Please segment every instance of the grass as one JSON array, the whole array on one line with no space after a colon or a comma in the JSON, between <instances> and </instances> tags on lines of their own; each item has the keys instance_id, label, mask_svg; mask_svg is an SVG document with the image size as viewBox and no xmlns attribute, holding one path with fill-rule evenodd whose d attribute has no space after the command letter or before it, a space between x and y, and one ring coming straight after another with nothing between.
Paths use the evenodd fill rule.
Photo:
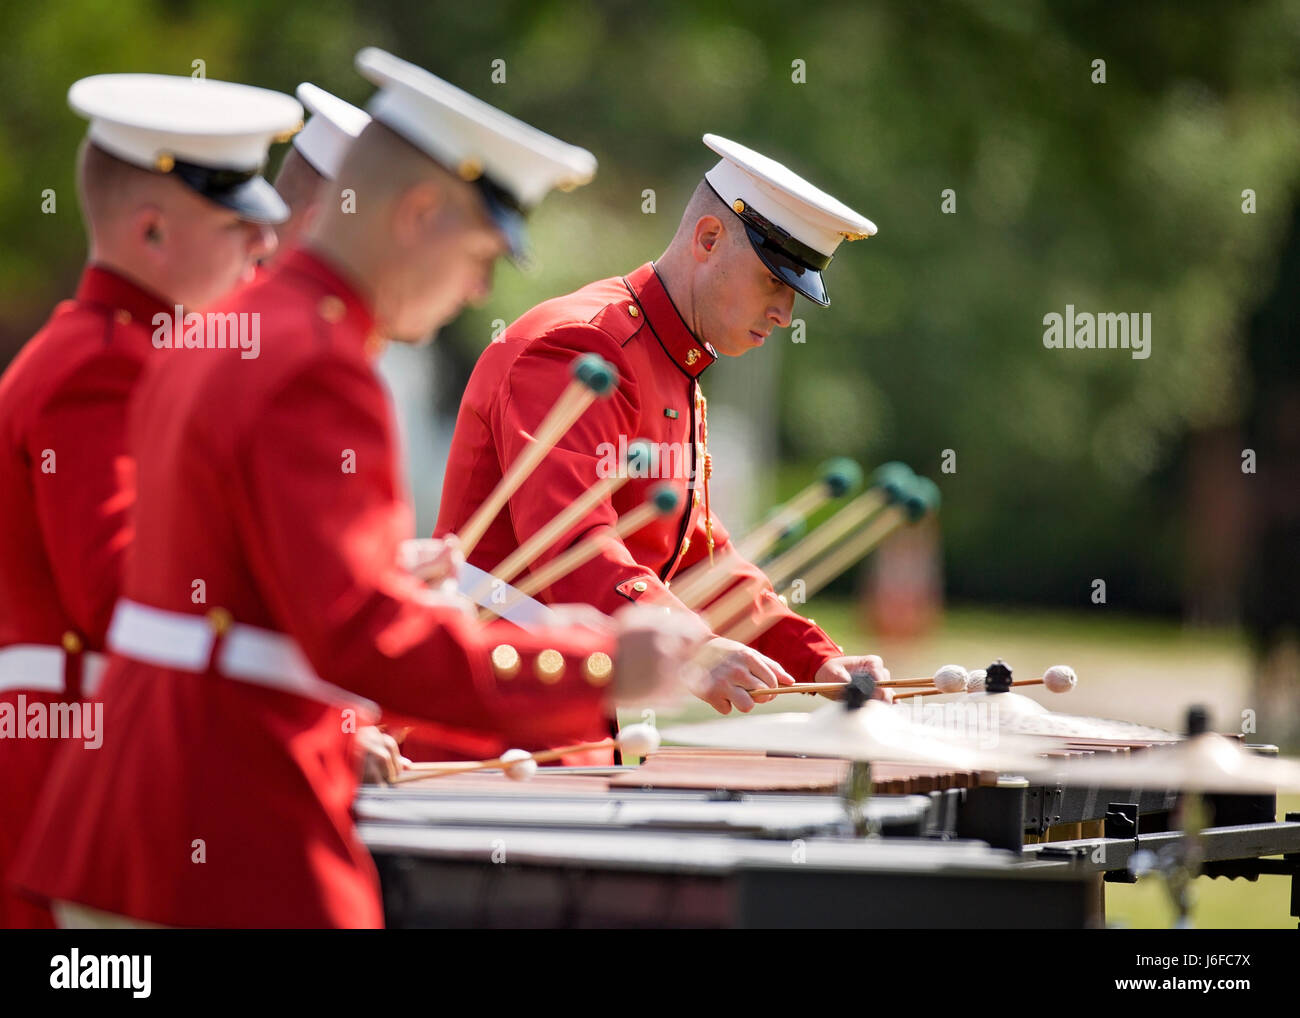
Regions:
<instances>
[{"instance_id":1,"label":"grass","mask_svg":"<svg viewBox=\"0 0 1300 1018\"><path fill-rule=\"evenodd\" d=\"M1265 874L1256 881L1200 878L1196 881L1194 923L1199 929L1296 929L1300 919L1289 915L1290 885L1292 878ZM1174 913L1160 880L1146 878L1134 885L1108 884L1106 890L1108 925L1137 929L1167 928L1173 923ZM1278 796L1278 817L1300 810L1300 796Z\"/></svg>"},{"instance_id":2,"label":"grass","mask_svg":"<svg viewBox=\"0 0 1300 1018\"><path fill-rule=\"evenodd\" d=\"M1023 678L1038 675L1051 664L1069 664L1079 673L1079 686L1065 698L1037 691L1034 696L1054 709L1181 730L1186 707L1194 703L1207 705L1216 730L1236 731L1252 706L1249 651L1242 636L1235 630L1190 628L1169 622L1120 617L1099 606L1095 612L1063 613L982 608L950 608L936 631L907 642L875 640L865 632L854 605L843 599L816 598L803 609L849 652L880 654L895 677L928 675L944 662L982 668L1000 656ZM1199 878L1195 924L1203 928L1296 928L1297 919L1289 915L1290 879L1265 875L1254 881ZM1173 915L1160 881L1148 878L1135 885L1107 884L1108 923L1133 928L1168 928ZM698 721L717 716L706 704L692 700L676 713L660 715L657 722ZM755 709L774 712L813 708L825 701L810 697L787 698ZM1267 716L1256 711L1258 731L1248 735L1251 742L1279 741L1270 731ZM1300 796L1279 797L1278 815L1300 810Z\"/></svg>"}]
</instances>

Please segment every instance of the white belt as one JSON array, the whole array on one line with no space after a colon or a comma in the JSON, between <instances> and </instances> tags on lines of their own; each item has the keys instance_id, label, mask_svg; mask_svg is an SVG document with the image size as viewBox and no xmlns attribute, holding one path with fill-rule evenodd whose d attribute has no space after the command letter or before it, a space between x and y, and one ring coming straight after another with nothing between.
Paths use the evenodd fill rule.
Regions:
<instances>
[{"instance_id":1,"label":"white belt","mask_svg":"<svg viewBox=\"0 0 1300 1018\"><path fill-rule=\"evenodd\" d=\"M56 693L66 692L65 683L67 652L59 646L33 644L15 644L0 649L0 692L11 690L29 690ZM97 687L106 663L105 656L94 652L84 652L82 656L82 693L91 696Z\"/></svg>"},{"instance_id":2,"label":"white belt","mask_svg":"<svg viewBox=\"0 0 1300 1018\"><path fill-rule=\"evenodd\" d=\"M379 710L377 704L319 678L294 640L283 634L234 622L225 631L213 665L215 671L225 677L331 704L345 704L377 717ZM116 606L106 639L110 650L134 660L167 668L198 673L207 672L217 634L206 618L156 608L121 598Z\"/></svg>"},{"instance_id":3,"label":"white belt","mask_svg":"<svg viewBox=\"0 0 1300 1018\"><path fill-rule=\"evenodd\" d=\"M523 593L517 588L466 562L461 565L458 580L461 592L505 619L527 630L534 630L539 627L560 625L560 621L550 607Z\"/></svg>"}]
</instances>

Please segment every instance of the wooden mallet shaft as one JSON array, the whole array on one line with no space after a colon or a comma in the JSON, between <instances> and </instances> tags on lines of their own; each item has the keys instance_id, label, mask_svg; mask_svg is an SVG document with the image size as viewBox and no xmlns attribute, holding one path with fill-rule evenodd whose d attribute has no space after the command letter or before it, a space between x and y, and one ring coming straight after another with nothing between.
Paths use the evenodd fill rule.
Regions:
<instances>
[{"instance_id":1,"label":"wooden mallet shaft","mask_svg":"<svg viewBox=\"0 0 1300 1018\"><path fill-rule=\"evenodd\" d=\"M801 592L804 598L808 598L865 556L907 522L906 512L903 507L895 505L888 507L862 531L845 542L798 577L804 583ZM789 597L792 586L785 595Z\"/></svg>"},{"instance_id":2,"label":"wooden mallet shaft","mask_svg":"<svg viewBox=\"0 0 1300 1018\"><path fill-rule=\"evenodd\" d=\"M879 488L872 488L856 498L806 537L767 565L765 572L778 584L795 574L807 563L863 524L886 505L886 496Z\"/></svg>"},{"instance_id":3,"label":"wooden mallet shaft","mask_svg":"<svg viewBox=\"0 0 1300 1018\"><path fill-rule=\"evenodd\" d=\"M856 498L819 527L769 564L764 570L776 585L795 572L815 556L860 525L884 504L885 496L878 488L872 488ZM700 572L680 580L674 593L689 607L698 608L705 604L729 583L734 576L733 559L724 556L711 568L706 567Z\"/></svg>"},{"instance_id":4,"label":"wooden mallet shaft","mask_svg":"<svg viewBox=\"0 0 1300 1018\"><path fill-rule=\"evenodd\" d=\"M823 465L818 479L772 512L769 518L734 545L742 558L752 562L771 548L787 531L827 502L857 490L862 485L862 470L856 462L847 458L836 458Z\"/></svg>"},{"instance_id":5,"label":"wooden mallet shaft","mask_svg":"<svg viewBox=\"0 0 1300 1018\"><path fill-rule=\"evenodd\" d=\"M805 601L851 565L866 555L904 523L919 519L930 506L937 503L937 495L928 493L922 502L900 503L896 502L889 505L865 528L822 559L803 576L797 578L803 585L799 592ZM761 620L747 618L739 619L719 634L749 644L783 616L773 612ZM719 612L721 624L737 615L745 606L736 598L726 614ZM796 591L792 581L782 596L789 600Z\"/></svg>"},{"instance_id":6,"label":"wooden mallet shaft","mask_svg":"<svg viewBox=\"0 0 1300 1018\"><path fill-rule=\"evenodd\" d=\"M550 409L530 441L510 466L493 490L457 534L462 553L468 558L502 508L559 440L596 399L608 395L618 383L617 373L611 365L595 354L586 354L575 359L573 367L574 377Z\"/></svg>"},{"instance_id":7,"label":"wooden mallet shaft","mask_svg":"<svg viewBox=\"0 0 1300 1018\"><path fill-rule=\"evenodd\" d=\"M431 778L491 769L503 769L527 758L506 760L499 758L476 761L453 761L410 764L405 773L396 778L394 783L425 778ZM611 738L531 753L529 758L538 763L551 762L573 753L616 747L616 739Z\"/></svg>"},{"instance_id":8,"label":"wooden mallet shaft","mask_svg":"<svg viewBox=\"0 0 1300 1018\"><path fill-rule=\"evenodd\" d=\"M560 537L586 516L601 502L626 482L627 477L616 475L596 481L577 499L568 505L524 542L492 571L491 579L508 583L527 567ZM469 595L476 601L487 594L482 585L492 582L485 578Z\"/></svg>"},{"instance_id":9,"label":"wooden mallet shaft","mask_svg":"<svg viewBox=\"0 0 1300 1018\"><path fill-rule=\"evenodd\" d=\"M848 683L832 682L815 682L811 683L797 683L793 685L750 690L750 695L755 698L794 693L811 693L834 692L847 688ZM899 688L904 689L926 687L933 683L933 677L920 678L876 680L875 685L881 688Z\"/></svg>"},{"instance_id":10,"label":"wooden mallet shaft","mask_svg":"<svg viewBox=\"0 0 1300 1018\"><path fill-rule=\"evenodd\" d=\"M533 596L594 558L611 541L608 534L598 533L585 538L527 577L517 586L522 595ZM673 511L678 501L676 493L668 485L651 492L646 501L621 516L614 527L614 537L621 540L642 529L655 520Z\"/></svg>"}]
</instances>

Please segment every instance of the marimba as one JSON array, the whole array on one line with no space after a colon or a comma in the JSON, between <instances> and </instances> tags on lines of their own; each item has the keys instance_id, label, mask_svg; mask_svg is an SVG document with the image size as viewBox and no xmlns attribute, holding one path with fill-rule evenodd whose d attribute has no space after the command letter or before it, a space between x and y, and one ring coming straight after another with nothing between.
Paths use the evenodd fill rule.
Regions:
<instances>
[{"instance_id":1,"label":"marimba","mask_svg":"<svg viewBox=\"0 0 1300 1018\"><path fill-rule=\"evenodd\" d=\"M523 791L520 786L475 775L366 791L357 799L358 829L377 862L384 892L386 924L391 927L613 927L650 928L930 926L972 927L1081 926L1096 920L1098 899L1086 875L1045 870L1023 880L1011 855L979 843L920 838L932 805L928 795L881 796L869 803L868 814L887 837L863 840L848 835L843 810L834 797L803 792L716 792L660 789L612 783L638 777L632 767L618 774L541 774Z\"/></svg>"},{"instance_id":2,"label":"marimba","mask_svg":"<svg viewBox=\"0 0 1300 1018\"><path fill-rule=\"evenodd\" d=\"M1174 792L1052 786L985 772L961 772L920 765L876 763L866 817L880 837L855 838L837 795L850 769L846 761L667 747L636 768L547 768L522 785L487 772L364 789L355 804L360 830L380 869L389 926L652 926L931 927L970 928L1098 925L1105 915L1099 880L1107 873L1124 878L1132 851L1166 840ZM1293 914L1300 915L1294 876L1300 872L1300 816L1274 823L1272 796L1218 796L1221 824L1205 832L1210 875L1291 874ZM1069 752L1117 751L1111 745Z\"/></svg>"}]
</instances>

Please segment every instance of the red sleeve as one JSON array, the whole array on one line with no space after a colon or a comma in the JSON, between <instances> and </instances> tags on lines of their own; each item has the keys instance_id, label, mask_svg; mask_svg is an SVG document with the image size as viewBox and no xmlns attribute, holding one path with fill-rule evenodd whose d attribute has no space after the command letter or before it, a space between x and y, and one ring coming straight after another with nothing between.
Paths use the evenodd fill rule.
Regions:
<instances>
[{"instance_id":1,"label":"red sleeve","mask_svg":"<svg viewBox=\"0 0 1300 1018\"><path fill-rule=\"evenodd\" d=\"M711 604L745 584L753 594L745 611L736 615L727 625L741 627L745 621L765 626L760 634L743 642L780 663L798 681L811 682L825 662L842 655L842 650L814 623L796 613L780 600L766 575L756 566L739 556L726 530L715 515L712 519L715 559L731 556L731 573L737 578L712 597ZM689 537L690 545L678 568L679 573L708 558L707 534L702 510ZM720 635L728 635L724 627Z\"/></svg>"},{"instance_id":2,"label":"red sleeve","mask_svg":"<svg viewBox=\"0 0 1300 1018\"><path fill-rule=\"evenodd\" d=\"M410 535L410 517L395 477L395 451L387 402L370 368L329 358L310 365L275 394L237 456L245 473L241 523L250 562L264 597L284 629L298 641L319 676L404 715L488 730L527 727L538 741L602 719L603 691L587 680L584 663L593 652L612 652L608 639L577 628L530 634L504 622L488 627L453 610L428 603L423 586L397 567L397 543ZM563 673L546 683L538 676L536 657L547 648L563 654ZM516 648L520 661L512 674L494 668L489 655L501 643Z\"/></svg>"},{"instance_id":3,"label":"red sleeve","mask_svg":"<svg viewBox=\"0 0 1300 1018\"><path fill-rule=\"evenodd\" d=\"M28 433L27 443L35 510L62 605L91 647L102 647L112 610L120 591L125 552L133 536L130 515L135 499L134 460L127 454L125 434L128 399L142 369L138 360L108 352L83 362L46 400Z\"/></svg>"}]
</instances>

